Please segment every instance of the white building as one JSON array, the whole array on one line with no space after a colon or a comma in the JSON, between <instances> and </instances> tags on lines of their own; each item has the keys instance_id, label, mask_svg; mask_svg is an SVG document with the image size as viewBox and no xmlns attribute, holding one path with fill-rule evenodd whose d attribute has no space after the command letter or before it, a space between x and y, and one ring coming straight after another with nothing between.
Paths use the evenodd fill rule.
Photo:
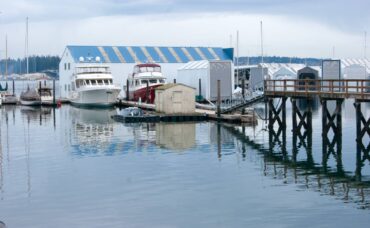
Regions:
<instances>
[{"instance_id":1,"label":"white building","mask_svg":"<svg viewBox=\"0 0 370 228\"><path fill-rule=\"evenodd\" d=\"M346 79L368 79L370 74L370 60L368 59L343 59L342 58L341 63L343 78Z\"/></svg>"},{"instance_id":2,"label":"white building","mask_svg":"<svg viewBox=\"0 0 370 228\"><path fill-rule=\"evenodd\" d=\"M177 82L190 86L196 89L196 94L201 96L209 101L213 101L217 100L217 81L220 80L221 91L220 95L222 100L232 99L234 81L233 70L233 66L232 61L228 60L211 60L213 61L205 60L201 61L193 61L186 64L178 69Z\"/></svg>"},{"instance_id":3,"label":"white building","mask_svg":"<svg viewBox=\"0 0 370 228\"><path fill-rule=\"evenodd\" d=\"M60 84L61 98L68 98L71 90L71 76L73 75L76 64L84 64L79 62L80 57L83 57L85 60L100 57L102 63L110 65L115 84L119 84L122 89L126 82L128 75L132 73L134 66L139 63L154 62L161 65L164 76L171 78L176 78L178 68L179 68L189 61L210 60L233 60L233 48L207 47L159 47L137 46L66 46L59 65ZM120 96L124 97L124 91L122 90Z\"/></svg>"}]
</instances>

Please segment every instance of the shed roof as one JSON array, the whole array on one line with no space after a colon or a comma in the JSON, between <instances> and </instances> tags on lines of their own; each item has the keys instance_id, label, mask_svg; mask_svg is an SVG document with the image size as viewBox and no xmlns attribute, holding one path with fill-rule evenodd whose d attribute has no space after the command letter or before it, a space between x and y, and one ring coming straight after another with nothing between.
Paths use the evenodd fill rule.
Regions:
<instances>
[{"instance_id":1,"label":"shed roof","mask_svg":"<svg viewBox=\"0 0 370 228\"><path fill-rule=\"evenodd\" d=\"M233 48L209 47L166 47L144 46L78 46L70 45L66 47L70 52L75 62L79 62L79 58L82 57L87 60L89 58L94 59L99 56L103 63L146 63L150 62L161 63L186 63L190 61L209 60L233 60Z\"/></svg>"},{"instance_id":2,"label":"shed roof","mask_svg":"<svg viewBox=\"0 0 370 228\"><path fill-rule=\"evenodd\" d=\"M156 88L155 90L166 90L173 87L178 86L184 86L192 89L196 89L194 88L189 86L181 83L167 83L169 84L165 84Z\"/></svg>"}]
</instances>

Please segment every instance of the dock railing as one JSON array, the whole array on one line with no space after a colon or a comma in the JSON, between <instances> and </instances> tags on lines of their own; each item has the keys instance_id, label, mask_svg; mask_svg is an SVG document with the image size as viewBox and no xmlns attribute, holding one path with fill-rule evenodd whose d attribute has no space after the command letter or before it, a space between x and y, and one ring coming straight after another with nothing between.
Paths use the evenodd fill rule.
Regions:
<instances>
[{"instance_id":1,"label":"dock railing","mask_svg":"<svg viewBox=\"0 0 370 228\"><path fill-rule=\"evenodd\" d=\"M265 80L264 85L264 91L266 96L277 96L300 97L307 97L316 96L330 98L345 98L366 99L366 100L370 99L370 80L356 79L332 80L310 79L288 79L284 80Z\"/></svg>"}]
</instances>

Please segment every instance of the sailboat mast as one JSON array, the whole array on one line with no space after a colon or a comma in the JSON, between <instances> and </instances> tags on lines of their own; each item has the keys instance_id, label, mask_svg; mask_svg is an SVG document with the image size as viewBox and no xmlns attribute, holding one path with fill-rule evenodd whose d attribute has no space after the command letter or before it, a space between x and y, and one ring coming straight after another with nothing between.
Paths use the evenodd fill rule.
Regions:
<instances>
[{"instance_id":1,"label":"sailboat mast","mask_svg":"<svg viewBox=\"0 0 370 228\"><path fill-rule=\"evenodd\" d=\"M29 66L28 51L28 16L26 19L26 73L29 74Z\"/></svg>"},{"instance_id":2,"label":"sailboat mast","mask_svg":"<svg viewBox=\"0 0 370 228\"><path fill-rule=\"evenodd\" d=\"M264 59L262 58L264 58L264 54L263 51L264 53L263 46L263 23L264 22L260 21L260 31L261 47L261 63L264 63Z\"/></svg>"},{"instance_id":3,"label":"sailboat mast","mask_svg":"<svg viewBox=\"0 0 370 228\"><path fill-rule=\"evenodd\" d=\"M4 79L8 80L8 49L7 40L7 36L6 34L5 41L5 76L6 78Z\"/></svg>"}]
</instances>

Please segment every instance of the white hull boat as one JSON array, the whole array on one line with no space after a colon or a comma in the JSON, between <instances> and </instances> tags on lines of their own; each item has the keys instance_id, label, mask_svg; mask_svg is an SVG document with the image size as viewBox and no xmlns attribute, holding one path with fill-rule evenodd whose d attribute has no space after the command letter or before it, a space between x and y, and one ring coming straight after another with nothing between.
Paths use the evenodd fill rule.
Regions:
<instances>
[{"instance_id":1,"label":"white hull boat","mask_svg":"<svg viewBox=\"0 0 370 228\"><path fill-rule=\"evenodd\" d=\"M105 107L114 106L117 100L117 98L121 90L120 87L114 84L112 75L110 71L109 66L97 63L85 63L79 65L75 67L75 72L72 79L72 90L70 94L70 100L72 105L81 106L101 107Z\"/></svg>"},{"instance_id":2,"label":"white hull boat","mask_svg":"<svg viewBox=\"0 0 370 228\"><path fill-rule=\"evenodd\" d=\"M109 88L104 87L100 88L93 88L81 90L75 93L71 100L71 104L78 106L99 106L97 107L113 106L116 102L121 89L118 88L113 88L115 87Z\"/></svg>"}]
</instances>

